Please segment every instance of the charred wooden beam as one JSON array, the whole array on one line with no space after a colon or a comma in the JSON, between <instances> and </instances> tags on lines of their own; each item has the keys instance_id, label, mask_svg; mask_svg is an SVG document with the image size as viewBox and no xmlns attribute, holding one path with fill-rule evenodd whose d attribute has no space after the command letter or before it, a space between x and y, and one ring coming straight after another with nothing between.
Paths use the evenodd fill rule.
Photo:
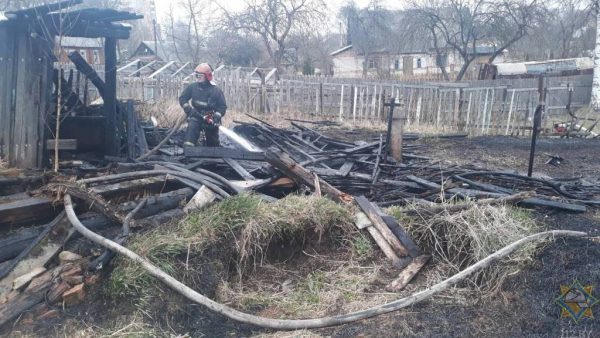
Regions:
<instances>
[{"instance_id":1,"label":"charred wooden beam","mask_svg":"<svg viewBox=\"0 0 600 338\"><path fill-rule=\"evenodd\" d=\"M0 262L6 261L15 257L21 252L25 249L30 242L37 237L42 230L42 227L37 227L33 228L28 228L13 234L7 236L0 240Z\"/></svg>"},{"instance_id":2,"label":"charred wooden beam","mask_svg":"<svg viewBox=\"0 0 600 338\"><path fill-rule=\"evenodd\" d=\"M45 198L36 197L28 199L2 204L0 204L0 226L28 224L51 218L58 214L60 207L58 206L54 206L52 200Z\"/></svg>"},{"instance_id":3,"label":"charred wooden beam","mask_svg":"<svg viewBox=\"0 0 600 338\"><path fill-rule=\"evenodd\" d=\"M106 86L104 82L97 73L86 61L81 55L78 51L74 51L68 54L69 59L72 61L78 71L83 74L91 81L98 90L101 97L104 98L105 94Z\"/></svg>"},{"instance_id":4,"label":"charred wooden beam","mask_svg":"<svg viewBox=\"0 0 600 338\"><path fill-rule=\"evenodd\" d=\"M277 169L281 171L300 184L305 184L313 188L314 188L314 174L294 161L288 154L274 150L269 150L266 154L267 161ZM353 200L353 197L339 190L320 178L319 179L322 192L330 198L337 202L348 203Z\"/></svg>"},{"instance_id":5,"label":"charred wooden beam","mask_svg":"<svg viewBox=\"0 0 600 338\"><path fill-rule=\"evenodd\" d=\"M252 175L235 160L230 158L223 158L224 162L228 164L242 179L249 181L255 180L256 178Z\"/></svg>"},{"instance_id":6,"label":"charred wooden beam","mask_svg":"<svg viewBox=\"0 0 600 338\"><path fill-rule=\"evenodd\" d=\"M358 205L369 218L373 224L379 231L394 250L398 256L403 257L410 256L409 251L392 232L385 221L377 211L377 209L363 196L359 196L354 198L355 201Z\"/></svg>"},{"instance_id":7,"label":"charred wooden beam","mask_svg":"<svg viewBox=\"0 0 600 338\"><path fill-rule=\"evenodd\" d=\"M264 161L265 157L264 153L260 152L251 152L246 150L218 147L185 147L184 150L184 154L186 157L197 158L228 158L238 160L260 161Z\"/></svg>"},{"instance_id":8,"label":"charred wooden beam","mask_svg":"<svg viewBox=\"0 0 600 338\"><path fill-rule=\"evenodd\" d=\"M148 192L158 193L164 187L167 181L164 176L157 176L155 177L151 177L133 180L117 183L94 187L90 189L92 192L100 195L107 199L113 198L120 195L129 194L129 195L142 194Z\"/></svg>"}]
</instances>

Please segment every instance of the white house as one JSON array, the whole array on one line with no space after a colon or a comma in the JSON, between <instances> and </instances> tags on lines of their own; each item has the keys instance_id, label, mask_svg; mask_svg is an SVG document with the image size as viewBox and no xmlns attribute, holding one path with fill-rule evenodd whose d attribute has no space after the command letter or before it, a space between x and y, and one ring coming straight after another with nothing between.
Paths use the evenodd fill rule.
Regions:
<instances>
[{"instance_id":1,"label":"white house","mask_svg":"<svg viewBox=\"0 0 600 338\"><path fill-rule=\"evenodd\" d=\"M392 52L385 50L370 51L368 55L354 49L352 44L330 53L333 63L333 75L336 77L358 78L363 76L364 66L368 76L374 76L415 77L438 74L441 74L441 70L438 64L445 64L448 73L454 73L459 71L462 65L462 60L458 54L452 49L444 49L443 53L439 54L432 50L428 51L408 52ZM470 68L475 71L479 71L479 65L486 62L493 51L491 47L482 46L476 48L477 53L477 57ZM505 54L501 54L495 59L494 63L503 62L505 58Z\"/></svg>"}]
</instances>

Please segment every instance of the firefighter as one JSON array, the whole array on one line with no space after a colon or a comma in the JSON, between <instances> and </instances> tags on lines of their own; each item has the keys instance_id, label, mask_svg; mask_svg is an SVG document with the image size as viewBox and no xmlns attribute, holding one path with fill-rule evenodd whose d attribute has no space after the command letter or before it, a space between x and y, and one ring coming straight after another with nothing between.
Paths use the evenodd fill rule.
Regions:
<instances>
[{"instance_id":1,"label":"firefighter","mask_svg":"<svg viewBox=\"0 0 600 338\"><path fill-rule=\"evenodd\" d=\"M220 146L219 137L219 128L222 118L225 114L227 108L225 99L222 90L215 85L212 81L213 77L213 70L211 66L205 62L196 67L195 72L196 81L188 86L183 92L179 98L179 102L185 113L188 117L188 125L185 136L184 146L195 146L199 138L201 128L204 132L207 147L216 147Z\"/></svg>"}]
</instances>

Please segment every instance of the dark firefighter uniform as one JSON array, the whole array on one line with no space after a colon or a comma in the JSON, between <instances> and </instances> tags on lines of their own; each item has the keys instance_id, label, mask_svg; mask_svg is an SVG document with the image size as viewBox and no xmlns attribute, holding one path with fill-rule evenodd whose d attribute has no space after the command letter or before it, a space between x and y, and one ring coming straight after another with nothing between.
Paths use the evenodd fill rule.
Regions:
<instances>
[{"instance_id":1,"label":"dark firefighter uniform","mask_svg":"<svg viewBox=\"0 0 600 338\"><path fill-rule=\"evenodd\" d=\"M189 145L191 144L196 145L199 137L201 128L204 132L207 146L212 147L216 147L220 146L219 137L219 132L220 118L225 115L227 107L223 92L209 81L196 82L189 85L183 92L179 98L179 102L188 117L188 126L185 137L185 144ZM212 120L213 112L215 118ZM211 119L207 119L210 115Z\"/></svg>"}]
</instances>

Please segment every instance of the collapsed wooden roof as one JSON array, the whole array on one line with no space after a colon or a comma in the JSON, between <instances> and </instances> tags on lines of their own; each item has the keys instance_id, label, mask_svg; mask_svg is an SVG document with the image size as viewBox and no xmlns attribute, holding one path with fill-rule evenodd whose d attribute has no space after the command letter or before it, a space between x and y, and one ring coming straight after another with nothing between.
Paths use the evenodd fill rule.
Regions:
<instances>
[{"instance_id":1,"label":"collapsed wooden roof","mask_svg":"<svg viewBox=\"0 0 600 338\"><path fill-rule=\"evenodd\" d=\"M20 10L6 12L3 19L0 24L20 23L25 22L33 26L32 28L41 35L47 37L60 35L74 37L96 38L107 37L118 39L128 39L130 35L131 25L120 22L141 19L143 16L133 13L111 9L89 8L77 9L73 9L74 6L82 4L84 0L69 0Z\"/></svg>"}]
</instances>

